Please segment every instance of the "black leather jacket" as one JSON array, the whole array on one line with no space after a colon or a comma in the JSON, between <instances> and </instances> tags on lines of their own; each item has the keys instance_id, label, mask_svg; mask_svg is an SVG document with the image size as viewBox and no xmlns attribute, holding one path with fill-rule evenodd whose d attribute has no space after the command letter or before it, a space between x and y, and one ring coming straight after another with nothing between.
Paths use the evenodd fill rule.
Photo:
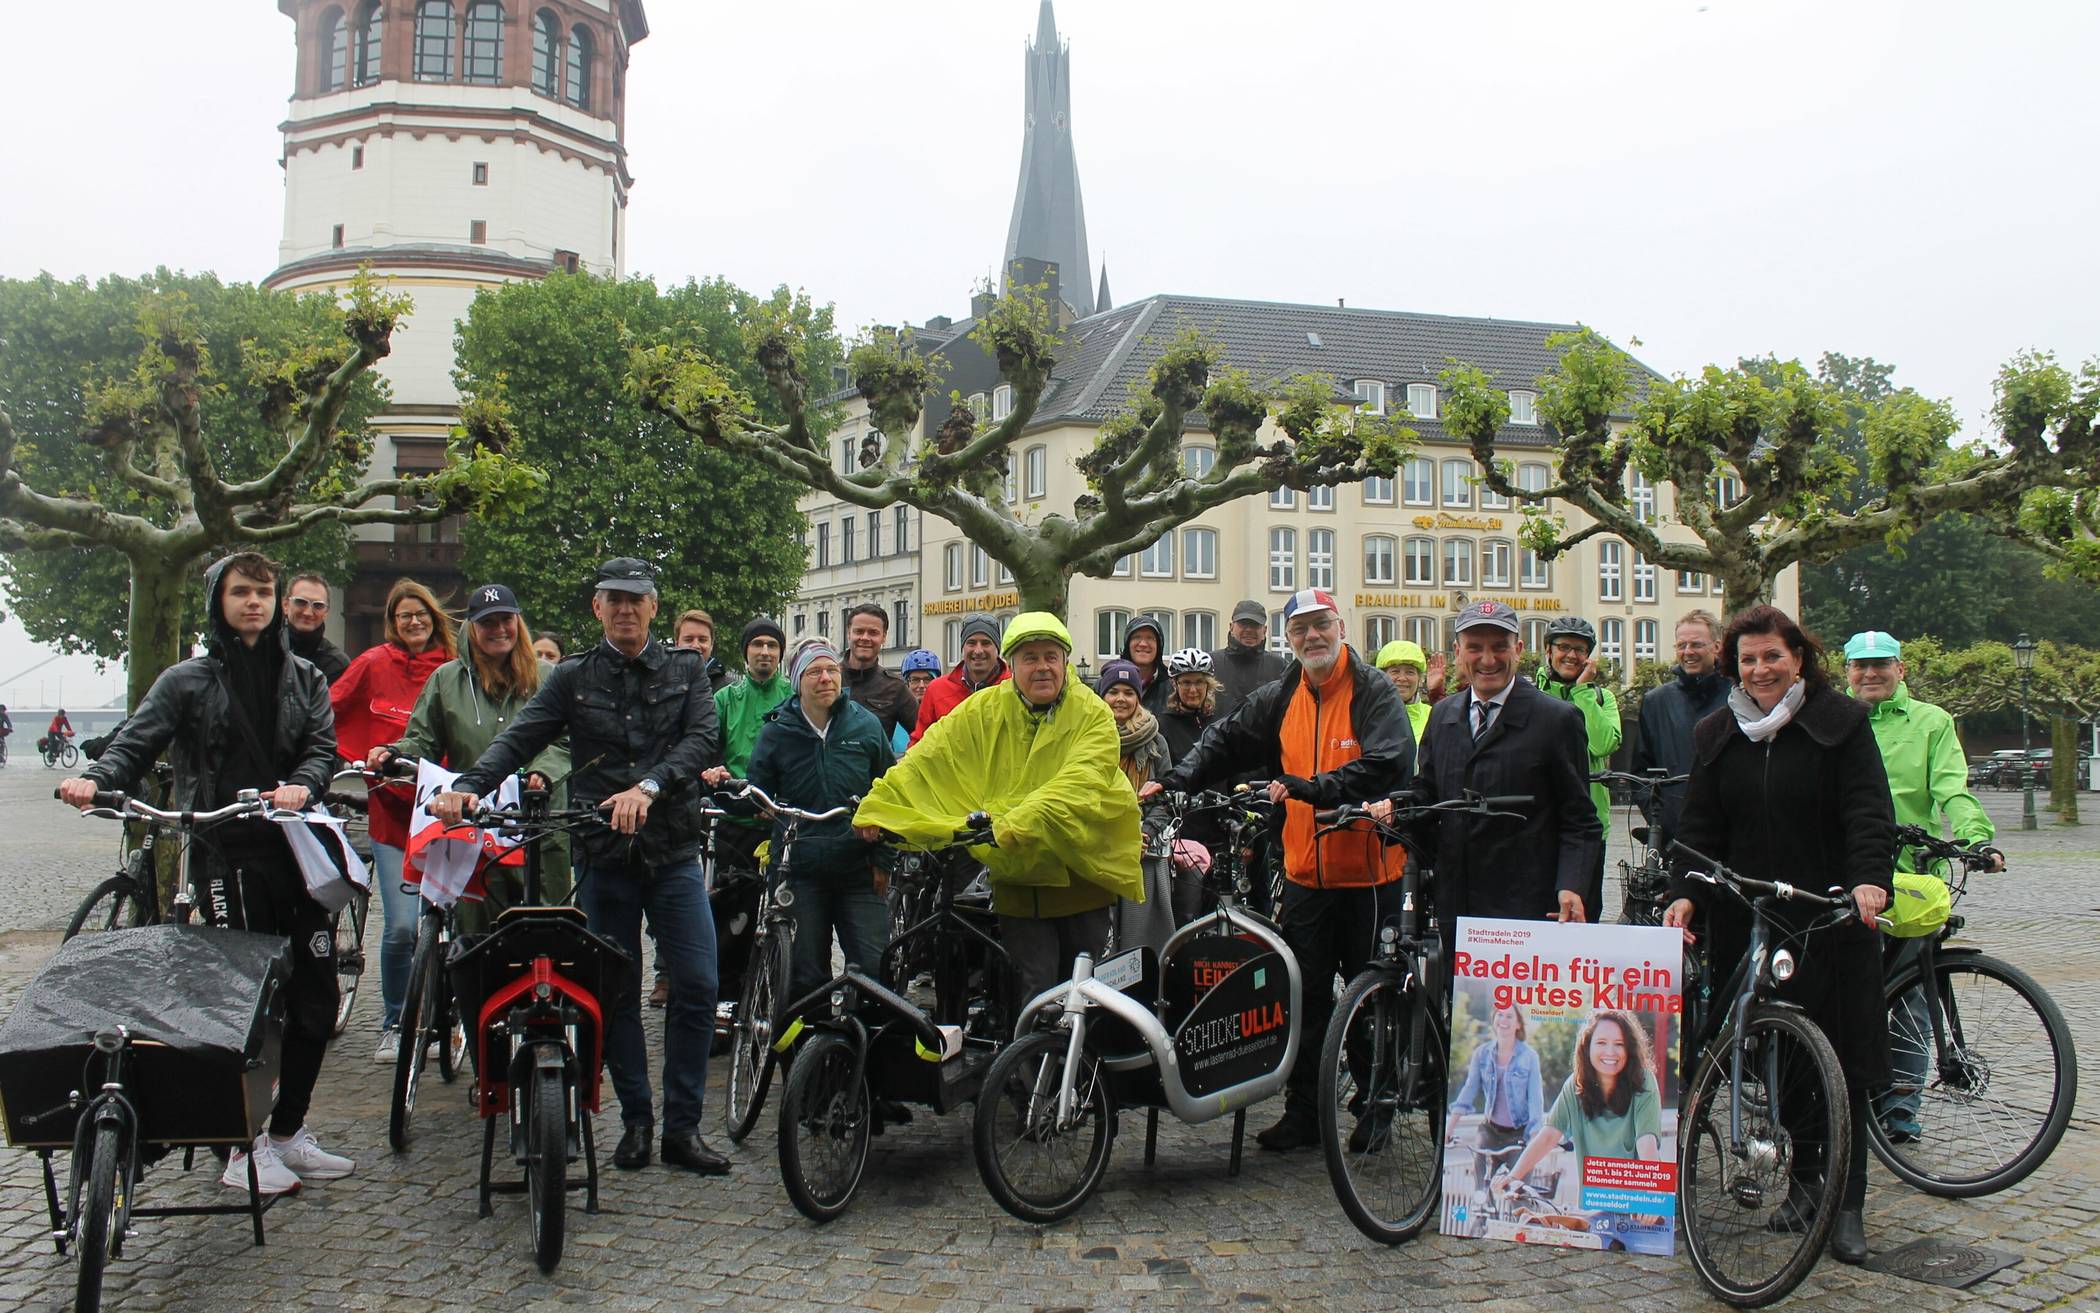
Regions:
<instances>
[{"instance_id":1,"label":"black leather jacket","mask_svg":"<svg viewBox=\"0 0 2100 1313\"><path fill-rule=\"evenodd\" d=\"M535 695L454 786L484 796L566 733L574 769L568 787L575 806L593 806L649 778L663 787L639 833L630 837L599 827L580 832L584 851L597 861L667 865L692 858L701 842L699 773L720 761L719 736L711 686L700 653L651 641L631 660L604 640L560 662Z\"/></svg>"},{"instance_id":2,"label":"black leather jacket","mask_svg":"<svg viewBox=\"0 0 2100 1313\"><path fill-rule=\"evenodd\" d=\"M258 641L285 645L286 654L279 682L277 728L270 751L280 778L221 781L218 774L239 731L231 716L231 693L220 652L239 639L225 623L218 596L225 565L221 560L206 572L206 593L212 624L206 640L207 655L180 662L161 673L133 715L121 725L95 764L81 774L104 788L131 791L163 751L169 752L174 774L174 808L206 809L222 801L222 787L269 789L280 783L303 785L318 799L328 787L336 761L336 739L327 681L317 667L291 653L281 610Z\"/></svg>"}]
</instances>

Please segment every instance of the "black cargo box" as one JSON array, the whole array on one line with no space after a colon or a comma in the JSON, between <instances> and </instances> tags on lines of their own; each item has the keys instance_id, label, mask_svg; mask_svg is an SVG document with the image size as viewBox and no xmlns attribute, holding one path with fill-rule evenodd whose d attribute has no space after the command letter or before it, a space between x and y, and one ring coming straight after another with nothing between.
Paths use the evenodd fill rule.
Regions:
<instances>
[{"instance_id":1,"label":"black cargo box","mask_svg":"<svg viewBox=\"0 0 2100 1313\"><path fill-rule=\"evenodd\" d=\"M284 937L186 926L156 926L78 936L65 944L37 975L0 1029L0 1115L9 1143L19 1147L70 1147L76 1118L59 1114L26 1127L23 1121L60 1105L76 1090L90 1096L103 1080L103 1066L92 1045L97 1030L121 1025L132 1039L126 1084L141 1120L144 1141L175 1144L236 1144L251 1141L266 1122L277 1092L290 961Z\"/></svg>"}]
</instances>

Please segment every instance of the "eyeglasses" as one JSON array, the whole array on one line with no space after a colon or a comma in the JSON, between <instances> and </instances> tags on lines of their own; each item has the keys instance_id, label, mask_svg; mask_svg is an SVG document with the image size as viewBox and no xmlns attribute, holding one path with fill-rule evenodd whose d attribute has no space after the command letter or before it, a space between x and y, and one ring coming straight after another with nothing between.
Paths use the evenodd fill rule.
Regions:
<instances>
[{"instance_id":1,"label":"eyeglasses","mask_svg":"<svg viewBox=\"0 0 2100 1313\"><path fill-rule=\"evenodd\" d=\"M432 617L430 612L426 610L419 610L414 612L397 612L394 618L397 626L404 626L412 624L427 624L431 622Z\"/></svg>"},{"instance_id":2,"label":"eyeglasses","mask_svg":"<svg viewBox=\"0 0 2100 1313\"><path fill-rule=\"evenodd\" d=\"M318 601L301 598L293 598L288 601L289 608L293 610L323 612L329 609L330 603L324 599Z\"/></svg>"}]
</instances>

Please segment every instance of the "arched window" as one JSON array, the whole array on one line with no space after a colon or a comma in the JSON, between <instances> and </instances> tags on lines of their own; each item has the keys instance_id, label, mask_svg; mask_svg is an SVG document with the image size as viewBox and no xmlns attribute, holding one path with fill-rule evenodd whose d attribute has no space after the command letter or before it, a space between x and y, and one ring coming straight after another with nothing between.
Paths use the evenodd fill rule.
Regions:
<instances>
[{"instance_id":1,"label":"arched window","mask_svg":"<svg viewBox=\"0 0 2100 1313\"><path fill-rule=\"evenodd\" d=\"M416 81L449 82L453 78L454 20L453 7L449 0L420 0L415 12L413 75Z\"/></svg>"},{"instance_id":2,"label":"arched window","mask_svg":"<svg viewBox=\"0 0 2100 1313\"><path fill-rule=\"evenodd\" d=\"M332 7L323 14L319 29L320 77L318 91L323 94L339 91L345 86L349 34L345 31L343 10Z\"/></svg>"},{"instance_id":3,"label":"arched window","mask_svg":"<svg viewBox=\"0 0 2100 1313\"><path fill-rule=\"evenodd\" d=\"M366 0L360 9L354 30L352 65L352 81L354 86L362 87L377 83L381 78L384 16L381 0Z\"/></svg>"},{"instance_id":4,"label":"arched window","mask_svg":"<svg viewBox=\"0 0 2100 1313\"><path fill-rule=\"evenodd\" d=\"M593 44L588 29L580 25L571 29L568 40L566 64L566 100L574 107L588 110L591 106L590 83L593 60Z\"/></svg>"},{"instance_id":5,"label":"arched window","mask_svg":"<svg viewBox=\"0 0 2100 1313\"><path fill-rule=\"evenodd\" d=\"M464 81L491 85L500 82L502 69L502 8L495 0L475 0L466 10Z\"/></svg>"},{"instance_id":6,"label":"arched window","mask_svg":"<svg viewBox=\"0 0 2100 1313\"><path fill-rule=\"evenodd\" d=\"M558 23L551 11L541 10L535 16L533 23L533 56L531 85L533 92L552 99L558 99L560 74L559 53L561 49Z\"/></svg>"}]
</instances>

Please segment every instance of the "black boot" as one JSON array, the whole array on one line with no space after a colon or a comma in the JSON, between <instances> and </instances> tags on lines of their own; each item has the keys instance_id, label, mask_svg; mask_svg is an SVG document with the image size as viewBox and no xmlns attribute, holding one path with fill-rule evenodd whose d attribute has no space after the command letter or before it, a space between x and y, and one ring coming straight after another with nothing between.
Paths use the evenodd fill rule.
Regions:
<instances>
[{"instance_id":1,"label":"black boot","mask_svg":"<svg viewBox=\"0 0 2100 1313\"><path fill-rule=\"evenodd\" d=\"M615 1167L624 1170L636 1170L647 1166L650 1161L653 1136L653 1124L648 1122L628 1123L614 1152L612 1160Z\"/></svg>"},{"instance_id":2,"label":"black boot","mask_svg":"<svg viewBox=\"0 0 2100 1313\"><path fill-rule=\"evenodd\" d=\"M662 1159L665 1165L709 1175L724 1175L730 1171L731 1164L726 1158L711 1149L697 1131L678 1134L667 1134L662 1144Z\"/></svg>"},{"instance_id":3,"label":"black boot","mask_svg":"<svg viewBox=\"0 0 2100 1313\"><path fill-rule=\"evenodd\" d=\"M1856 1266L1866 1261L1869 1251L1864 1231L1862 1210L1855 1208L1841 1208L1837 1215L1836 1222L1829 1243L1829 1254L1839 1262Z\"/></svg>"},{"instance_id":4,"label":"black boot","mask_svg":"<svg viewBox=\"0 0 2100 1313\"><path fill-rule=\"evenodd\" d=\"M1287 1105L1282 1118L1274 1125L1256 1134L1255 1139L1263 1149L1276 1152L1286 1152L1320 1144L1320 1139L1317 1118Z\"/></svg>"}]
</instances>

